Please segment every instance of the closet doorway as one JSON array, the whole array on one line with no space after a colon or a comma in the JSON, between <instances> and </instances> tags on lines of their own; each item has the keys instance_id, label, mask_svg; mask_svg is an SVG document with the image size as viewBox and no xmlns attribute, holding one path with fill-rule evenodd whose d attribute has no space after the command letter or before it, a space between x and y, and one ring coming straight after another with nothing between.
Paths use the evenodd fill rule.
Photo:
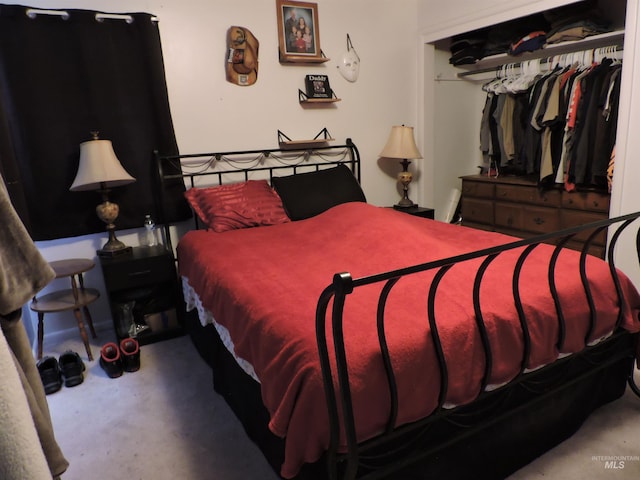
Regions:
<instances>
[{"instance_id":1,"label":"closet doorway","mask_svg":"<svg viewBox=\"0 0 640 480\"><path fill-rule=\"evenodd\" d=\"M424 76L420 85L424 86L423 98L424 138L425 149L429 156L425 155L425 181L424 190L428 200L435 207L442 221L456 190L460 189L460 176L479 173L484 160L481 149L480 126L487 93L481 87L507 69L506 65L520 65L523 59L540 60L541 68L546 69L548 59L556 62L580 55L586 60L590 55L576 52L589 52L593 54L598 48L617 47L615 57L626 59L629 53L628 48L622 53L624 47L626 4L625 0L617 0L613 2L603 2L612 31L604 35L597 35L579 42L567 42L560 48L550 52L545 47L544 51L516 56L496 55L480 61L475 65L453 66L450 62L452 54L450 49L454 36L465 32L463 24L447 38L430 37L423 33L424 46L422 71ZM475 28L492 25L491 19L484 19L484 23L478 22L468 22ZM519 75L520 68L512 68L511 74ZM626 139L626 129L617 133ZM480 73L468 74L476 69ZM531 6L531 12L537 7Z\"/></svg>"}]
</instances>

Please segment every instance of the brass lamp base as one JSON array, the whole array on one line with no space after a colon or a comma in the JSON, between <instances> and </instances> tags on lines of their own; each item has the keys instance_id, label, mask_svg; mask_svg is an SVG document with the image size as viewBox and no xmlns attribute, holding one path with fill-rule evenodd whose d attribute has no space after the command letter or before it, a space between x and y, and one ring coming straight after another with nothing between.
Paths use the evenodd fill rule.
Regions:
<instances>
[{"instance_id":1,"label":"brass lamp base","mask_svg":"<svg viewBox=\"0 0 640 480\"><path fill-rule=\"evenodd\" d=\"M407 208L416 207L417 205L409 199L404 197L401 201L394 205L394 208L402 209Z\"/></svg>"},{"instance_id":2,"label":"brass lamp base","mask_svg":"<svg viewBox=\"0 0 640 480\"><path fill-rule=\"evenodd\" d=\"M110 258L123 255L124 254L128 254L132 252L132 247L126 245L122 242L117 239L115 235L115 224L110 224L106 227L109 234L109 239L105 244L102 249L96 251L97 255L104 258Z\"/></svg>"},{"instance_id":3,"label":"brass lamp base","mask_svg":"<svg viewBox=\"0 0 640 480\"><path fill-rule=\"evenodd\" d=\"M122 242L117 239L115 233L115 219L118 217L119 209L118 205L108 200L108 194L109 190L103 187L101 190L103 197L103 202L96 207L96 212L98 217L107 224L106 230L107 230L109 237L103 248L97 251L98 256L103 257L111 257L118 256L132 252L132 247L128 247Z\"/></svg>"},{"instance_id":4,"label":"brass lamp base","mask_svg":"<svg viewBox=\"0 0 640 480\"><path fill-rule=\"evenodd\" d=\"M412 172L408 171L408 167L411 162L404 158L401 164L403 169L398 175L398 180L403 186L403 198L393 207L398 208L408 208L418 206L408 198L408 187L411 182L413 177Z\"/></svg>"}]
</instances>

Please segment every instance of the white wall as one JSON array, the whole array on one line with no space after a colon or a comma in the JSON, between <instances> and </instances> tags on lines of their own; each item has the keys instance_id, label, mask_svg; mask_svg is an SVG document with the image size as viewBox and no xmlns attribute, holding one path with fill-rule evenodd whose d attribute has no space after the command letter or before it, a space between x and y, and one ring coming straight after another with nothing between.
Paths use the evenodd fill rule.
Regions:
<instances>
[{"instance_id":1,"label":"white wall","mask_svg":"<svg viewBox=\"0 0 640 480\"><path fill-rule=\"evenodd\" d=\"M319 66L281 65L278 61L276 10L275 0L185 0L168 2L160 0L35 0L30 1L6 1L41 8L77 8L119 13L144 11L158 15L171 108L179 148L182 153L268 148L277 148L277 129L294 139L312 138L325 126L339 144L350 136L359 148L362 159L362 183L369 202L379 205L391 205L399 199L395 178L399 166L379 164L379 155L393 124L415 125L417 120L417 16L417 0L402 0L401 5L395 0L317 0L321 47L330 61ZM240 87L226 82L224 68L227 28L233 25L248 27L260 42L258 82L250 87ZM40 250L48 261L72 257L95 258L95 250L104 243L105 234L37 243ZM324 108L304 109L298 102L298 88L304 89L304 75L309 73L327 73L334 90L341 101ZM346 49L347 32L361 59L360 80L352 84L343 79L336 70L337 60ZM45 332L76 327L72 314L47 315ZM105 294L91 309L97 322L111 322ZM86 284L105 291L98 267L86 275ZM131 245L138 244L138 231L118 232L118 238ZM410 194L415 201L423 201L418 182L413 182ZM55 280L49 288L58 288L64 280ZM413 162L412 167L420 169L420 162Z\"/></svg>"}]
</instances>

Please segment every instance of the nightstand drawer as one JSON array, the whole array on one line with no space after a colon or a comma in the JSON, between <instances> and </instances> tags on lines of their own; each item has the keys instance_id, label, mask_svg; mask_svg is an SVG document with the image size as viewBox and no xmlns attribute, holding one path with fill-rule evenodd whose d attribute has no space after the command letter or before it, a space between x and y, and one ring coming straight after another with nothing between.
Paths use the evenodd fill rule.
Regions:
<instances>
[{"instance_id":1,"label":"nightstand drawer","mask_svg":"<svg viewBox=\"0 0 640 480\"><path fill-rule=\"evenodd\" d=\"M106 286L110 290L115 290L141 287L162 282L174 280L173 277L175 271L173 263L173 258L168 254L166 255L132 260L126 263L114 263L107 265L103 265L103 272Z\"/></svg>"},{"instance_id":2,"label":"nightstand drawer","mask_svg":"<svg viewBox=\"0 0 640 480\"><path fill-rule=\"evenodd\" d=\"M130 253L110 258L101 257L100 261L105 285L108 295L114 330L119 341L134 333L140 345L146 344L184 334L183 324L185 308L174 259L172 252L161 245L150 247L134 247ZM131 304L132 319L123 314L123 307ZM135 326L137 330L131 330Z\"/></svg>"}]
</instances>

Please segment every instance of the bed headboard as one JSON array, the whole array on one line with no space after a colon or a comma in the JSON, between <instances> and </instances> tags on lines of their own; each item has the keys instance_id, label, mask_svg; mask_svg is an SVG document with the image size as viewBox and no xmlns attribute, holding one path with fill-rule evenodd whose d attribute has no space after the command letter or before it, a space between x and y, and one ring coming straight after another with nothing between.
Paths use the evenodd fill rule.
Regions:
<instances>
[{"instance_id":1,"label":"bed headboard","mask_svg":"<svg viewBox=\"0 0 640 480\"><path fill-rule=\"evenodd\" d=\"M361 179L359 150L348 137L343 145L329 145L326 141L315 143L298 143L294 142L280 144L282 148L239 151L171 155L164 155L159 152L154 152L157 164L158 180L158 225L162 225L165 244L171 251L172 247L165 213L167 209L165 192L167 185L182 180L185 188L219 185L257 179L266 179L271 184L274 177L300 174L345 164L353 173L359 183ZM194 215L196 229L198 227L198 217Z\"/></svg>"}]
</instances>

